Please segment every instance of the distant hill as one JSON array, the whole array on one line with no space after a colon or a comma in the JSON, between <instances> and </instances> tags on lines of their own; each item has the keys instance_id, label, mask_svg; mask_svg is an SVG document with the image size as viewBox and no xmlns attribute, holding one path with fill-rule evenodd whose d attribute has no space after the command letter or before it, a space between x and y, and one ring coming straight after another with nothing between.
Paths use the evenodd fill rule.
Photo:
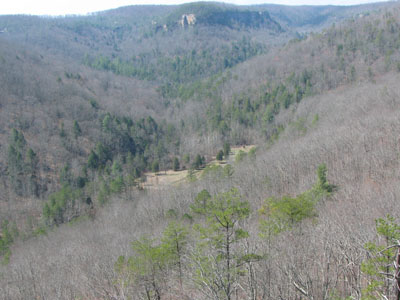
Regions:
<instances>
[{"instance_id":1,"label":"distant hill","mask_svg":"<svg viewBox=\"0 0 400 300\"><path fill-rule=\"evenodd\" d=\"M342 21L349 18L357 18L363 15L367 15L372 12L382 8L388 8L394 4L391 2L384 3L379 3L349 6L335 6L331 5L325 6L290 6L270 4L256 5L252 9L266 10L279 23L286 28L291 28L295 30L309 29L314 30L328 26L333 23Z\"/></svg>"},{"instance_id":2,"label":"distant hill","mask_svg":"<svg viewBox=\"0 0 400 300\"><path fill-rule=\"evenodd\" d=\"M132 6L98 13L88 16L57 18L44 18L32 16L0 16L0 29L7 29L3 37L31 47L36 47L44 53L58 54L100 69L111 70L121 75L131 76L146 80L162 82L171 81L191 81L218 73L264 51L274 43L281 40L279 36L282 31L280 25L271 18L267 12L261 12L218 4L195 3L181 6ZM193 19L189 25L186 15L191 15ZM258 32L256 36L248 30Z\"/></svg>"},{"instance_id":3,"label":"distant hill","mask_svg":"<svg viewBox=\"0 0 400 300\"><path fill-rule=\"evenodd\" d=\"M262 28L274 31L280 31L281 29L280 25L270 17L267 11L263 11L263 12L231 5L216 3L199 2L197 3L192 3L183 5L170 14L166 19L166 24L170 27L175 27L182 20L182 16L187 15L193 15L195 18L195 23L192 25L215 26L223 26L236 29L238 30L246 28Z\"/></svg>"}]
</instances>

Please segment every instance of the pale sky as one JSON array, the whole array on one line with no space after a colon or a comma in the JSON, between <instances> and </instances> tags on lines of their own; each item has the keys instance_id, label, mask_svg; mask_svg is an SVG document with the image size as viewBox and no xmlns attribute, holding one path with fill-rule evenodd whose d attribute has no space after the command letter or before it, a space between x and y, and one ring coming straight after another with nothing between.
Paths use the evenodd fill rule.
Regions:
<instances>
[{"instance_id":1,"label":"pale sky","mask_svg":"<svg viewBox=\"0 0 400 300\"><path fill-rule=\"evenodd\" d=\"M21 14L44 15L88 14L86 13L95 12L129 5L142 4L179 4L196 1L184 0L111 0L34 0L2 0L0 4L0 15L9 14ZM216 0L219 2L225 2L240 5L244 5L268 3L291 5L349 5L365 3L380 2L387 2L387 0Z\"/></svg>"}]
</instances>

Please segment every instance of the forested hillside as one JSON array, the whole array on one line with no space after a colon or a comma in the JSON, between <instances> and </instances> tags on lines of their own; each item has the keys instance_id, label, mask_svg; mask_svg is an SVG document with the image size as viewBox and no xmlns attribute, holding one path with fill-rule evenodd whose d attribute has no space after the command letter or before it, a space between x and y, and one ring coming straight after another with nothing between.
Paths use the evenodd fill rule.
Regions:
<instances>
[{"instance_id":1,"label":"forested hillside","mask_svg":"<svg viewBox=\"0 0 400 300\"><path fill-rule=\"evenodd\" d=\"M235 6L217 3L191 3L179 6L133 6L82 16L48 18L32 16L0 16L0 268L0 299L246 299L394 299L392 263L400 233L398 191L400 35L400 5L393 3L340 7ZM158 178L168 178L167 170L186 175L178 184L157 185ZM232 146L257 145L234 155ZM145 183L151 172L155 187L149 189Z\"/></svg>"}]
</instances>

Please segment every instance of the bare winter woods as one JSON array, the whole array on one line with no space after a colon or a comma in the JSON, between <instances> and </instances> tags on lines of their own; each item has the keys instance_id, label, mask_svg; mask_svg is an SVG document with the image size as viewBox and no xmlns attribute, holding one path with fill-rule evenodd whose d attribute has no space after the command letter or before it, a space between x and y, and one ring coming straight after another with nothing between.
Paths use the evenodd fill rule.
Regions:
<instances>
[{"instance_id":1,"label":"bare winter woods","mask_svg":"<svg viewBox=\"0 0 400 300\"><path fill-rule=\"evenodd\" d=\"M367 279L360 269L361 264L366 258L365 243L375 238L374 220L387 214L398 215L398 159L400 126L398 113L399 101L398 75L389 74L374 84L367 84L310 98L303 102L291 116L294 120L304 118L306 134L299 134L297 127L291 127L272 147L261 146L254 160L245 160L235 166L233 175L227 179L211 178L169 189L125 194L118 197L93 220L83 220L61 228L14 246L13 257L8 266L3 267L1 281L1 294L3 299L51 298L70 299L81 297L88 299L142 299L140 283L124 278L115 267L118 257L132 255L131 242L147 235L159 242L170 218L181 220L190 229L192 222L182 217L190 213L190 206L200 191L206 188L212 196L236 186L243 199L249 201L252 213L241 225L250 235L239 241L235 248L258 254L261 258L247 262L244 272L234 282L231 299L342 299L349 297L360 299L362 289L366 287ZM322 163L326 163L328 180L338 188L334 193L317 204L317 215L301 222L293 229L272 237L260 233L260 219L266 218L257 212L268 197L288 195L295 196L311 188L316 180L316 168ZM196 269L193 262L195 236L191 236L182 259L184 263L182 286L174 268L157 273L161 299L206 298L198 285ZM318 117L317 126L313 121L317 113ZM171 218L171 210L175 212Z\"/></svg>"},{"instance_id":2,"label":"bare winter woods","mask_svg":"<svg viewBox=\"0 0 400 300\"><path fill-rule=\"evenodd\" d=\"M393 287L392 246L400 238L399 215L400 91L399 82L400 14L397 4L390 4L391 10L376 11L368 6L368 13L362 15L363 7L352 8L351 19L339 24L330 25L334 14L317 26L321 31L310 34L298 34L315 24L281 26L276 22L285 19L274 11L275 20L268 14L216 4L208 5L199 3L175 8L127 8L93 16L49 20L26 17L0 17L0 25L8 26L7 34L0 39L0 299L247 299L328 300L351 299L391 299L396 295ZM178 184L146 186L146 176L151 172L156 181L171 170L188 175ZM196 12L198 25L176 27L175 19ZM234 155L230 147L256 144L256 149ZM306 19L304 9L296 17ZM166 48L173 40L176 47ZM293 36L301 37L285 43Z\"/></svg>"}]
</instances>

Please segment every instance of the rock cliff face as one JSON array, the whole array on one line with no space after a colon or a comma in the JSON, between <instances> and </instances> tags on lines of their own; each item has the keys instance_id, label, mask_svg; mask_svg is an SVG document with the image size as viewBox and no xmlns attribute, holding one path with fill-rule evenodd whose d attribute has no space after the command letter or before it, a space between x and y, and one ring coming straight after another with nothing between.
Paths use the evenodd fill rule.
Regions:
<instances>
[{"instance_id":1,"label":"rock cliff face","mask_svg":"<svg viewBox=\"0 0 400 300\"><path fill-rule=\"evenodd\" d=\"M183 14L181 20L180 19L179 24L183 27L191 26L195 24L196 22L196 18L195 14Z\"/></svg>"}]
</instances>

